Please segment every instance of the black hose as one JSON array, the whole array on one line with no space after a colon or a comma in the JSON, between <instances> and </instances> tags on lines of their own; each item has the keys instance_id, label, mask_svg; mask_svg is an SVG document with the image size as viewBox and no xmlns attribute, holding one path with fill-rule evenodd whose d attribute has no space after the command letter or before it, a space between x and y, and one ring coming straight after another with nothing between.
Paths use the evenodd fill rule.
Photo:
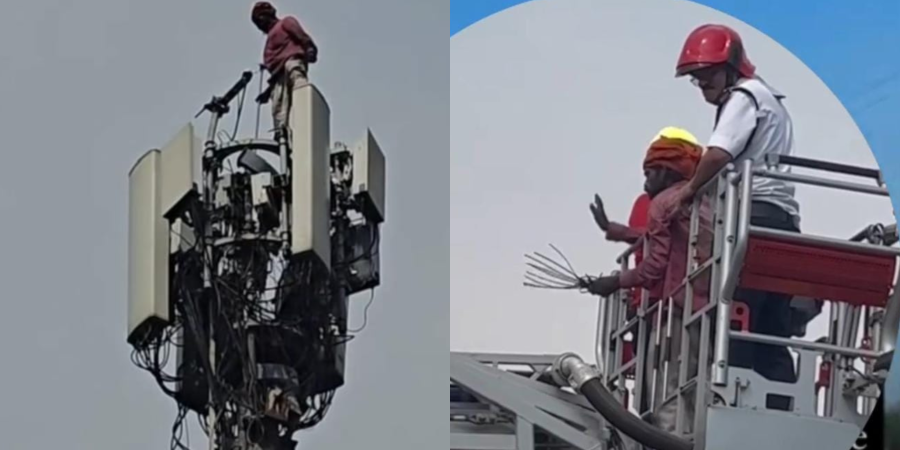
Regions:
<instances>
[{"instance_id":1,"label":"black hose","mask_svg":"<svg viewBox=\"0 0 900 450\"><path fill-rule=\"evenodd\" d=\"M581 392L592 406L615 428L645 446L658 450L693 450L693 443L651 425L625 410L617 400L603 385L599 379L595 378L584 383L581 388Z\"/></svg>"},{"instance_id":2,"label":"black hose","mask_svg":"<svg viewBox=\"0 0 900 450\"><path fill-rule=\"evenodd\" d=\"M877 358L873 368L874 371L885 370L889 370L891 366L892 360L894 355L894 351L893 350L881 355Z\"/></svg>"}]
</instances>

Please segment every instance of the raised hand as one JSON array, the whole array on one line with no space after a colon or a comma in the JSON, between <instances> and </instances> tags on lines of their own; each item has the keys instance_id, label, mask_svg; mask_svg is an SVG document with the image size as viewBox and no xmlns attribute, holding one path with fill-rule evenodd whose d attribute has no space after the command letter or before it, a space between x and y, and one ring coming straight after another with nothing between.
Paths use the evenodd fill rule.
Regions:
<instances>
[{"instance_id":1,"label":"raised hand","mask_svg":"<svg viewBox=\"0 0 900 450\"><path fill-rule=\"evenodd\" d=\"M590 206L590 209L595 221L599 228L605 232L608 230L610 222L607 216L601 199L599 195L595 194L594 201Z\"/></svg>"}]
</instances>

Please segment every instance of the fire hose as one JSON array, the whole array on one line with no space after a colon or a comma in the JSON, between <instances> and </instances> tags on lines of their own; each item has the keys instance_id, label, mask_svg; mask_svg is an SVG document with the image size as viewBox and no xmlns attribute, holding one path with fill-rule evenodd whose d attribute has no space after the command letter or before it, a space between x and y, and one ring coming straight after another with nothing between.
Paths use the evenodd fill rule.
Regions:
<instances>
[{"instance_id":1,"label":"fire hose","mask_svg":"<svg viewBox=\"0 0 900 450\"><path fill-rule=\"evenodd\" d=\"M557 359L552 368L552 374L556 382L561 385L568 385L586 397L587 401L615 428L644 446L658 450L692 450L694 446L692 442L669 433L643 421L626 410L620 403L605 387L595 369L587 364L578 356L574 354L564 354Z\"/></svg>"}]
</instances>

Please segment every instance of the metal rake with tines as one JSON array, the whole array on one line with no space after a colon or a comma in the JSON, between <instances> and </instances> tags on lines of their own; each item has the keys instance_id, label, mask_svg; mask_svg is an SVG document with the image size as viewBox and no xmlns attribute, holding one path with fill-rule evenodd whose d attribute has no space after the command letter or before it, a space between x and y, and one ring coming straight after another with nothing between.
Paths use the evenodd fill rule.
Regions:
<instances>
[{"instance_id":1,"label":"metal rake with tines","mask_svg":"<svg viewBox=\"0 0 900 450\"><path fill-rule=\"evenodd\" d=\"M529 270L526 270L524 286L541 289L572 290L586 291L595 278L590 276L579 276L569 261L561 251L551 244L549 245L563 261L565 265L539 252L535 252L531 255L525 254Z\"/></svg>"}]
</instances>

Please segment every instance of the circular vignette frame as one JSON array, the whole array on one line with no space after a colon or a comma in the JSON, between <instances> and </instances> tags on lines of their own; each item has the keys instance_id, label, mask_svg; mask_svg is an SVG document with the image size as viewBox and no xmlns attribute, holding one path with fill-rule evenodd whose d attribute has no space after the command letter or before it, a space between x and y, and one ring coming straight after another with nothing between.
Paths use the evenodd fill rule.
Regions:
<instances>
[{"instance_id":1,"label":"circular vignette frame","mask_svg":"<svg viewBox=\"0 0 900 450\"><path fill-rule=\"evenodd\" d=\"M896 0L871 0L864 2L845 0L817 0L814 7L808 1L776 2L748 2L740 0L696 0L695 3L715 9L746 23L780 43L813 71L832 91L856 123L875 157L890 192L900 192L900 58L892 57L900 47L900 3ZM450 0L450 38L485 18L531 0ZM892 373L886 385L897 384L899 372ZM890 196L895 212L900 210L898 196ZM894 366L899 364L895 356Z\"/></svg>"}]
</instances>

